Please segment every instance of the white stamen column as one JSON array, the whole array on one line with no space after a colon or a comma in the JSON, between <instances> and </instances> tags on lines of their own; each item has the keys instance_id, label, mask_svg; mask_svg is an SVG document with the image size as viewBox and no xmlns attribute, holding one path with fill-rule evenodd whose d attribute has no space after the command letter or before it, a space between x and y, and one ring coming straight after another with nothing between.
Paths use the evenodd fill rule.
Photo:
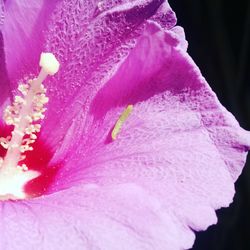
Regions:
<instances>
[{"instance_id":1,"label":"white stamen column","mask_svg":"<svg viewBox=\"0 0 250 250\"><path fill-rule=\"evenodd\" d=\"M36 79L29 80L27 84L23 84L19 85L19 90L23 96L16 96L13 105L6 108L4 118L7 125L14 125L11 138L0 138L0 144L8 150L4 158L5 159L0 158L0 200L15 199L22 199L26 198L23 188L27 182L39 176L39 172L31 170L24 164L18 166L19 162L25 158L24 152L33 150L33 148L29 145L35 142L34 141L38 137L34 134L40 131L40 124L35 123L44 118L43 112L45 111L44 105L48 102L48 98L46 96L46 90L42 83L48 75L54 75L59 69L59 63L53 54L49 53L42 53L40 60L41 71Z\"/></svg>"}]
</instances>

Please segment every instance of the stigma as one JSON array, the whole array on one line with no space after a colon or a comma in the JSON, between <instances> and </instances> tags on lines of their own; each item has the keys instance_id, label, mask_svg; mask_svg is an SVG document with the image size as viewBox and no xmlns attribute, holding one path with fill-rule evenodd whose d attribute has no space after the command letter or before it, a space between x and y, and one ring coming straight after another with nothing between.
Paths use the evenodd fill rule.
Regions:
<instances>
[{"instance_id":1,"label":"stigma","mask_svg":"<svg viewBox=\"0 0 250 250\"><path fill-rule=\"evenodd\" d=\"M29 170L29 166L21 162L26 158L25 152L33 150L32 144L36 141L38 132L39 134L41 127L40 122L45 118L44 113L46 110L45 106L49 99L46 94L46 89L43 84L43 82L47 76L56 74L59 70L60 64L52 53L42 53L40 59L40 64L41 70L37 78L27 80L27 82L19 84L18 88L20 95L15 96L12 104L5 109L3 117L6 124L14 127L10 135L5 138L0 138L0 146L7 150L4 158L0 158L0 200L6 200L10 199L15 200L28 198L24 191L24 186L31 180L37 178L41 173L37 171Z\"/></svg>"}]
</instances>

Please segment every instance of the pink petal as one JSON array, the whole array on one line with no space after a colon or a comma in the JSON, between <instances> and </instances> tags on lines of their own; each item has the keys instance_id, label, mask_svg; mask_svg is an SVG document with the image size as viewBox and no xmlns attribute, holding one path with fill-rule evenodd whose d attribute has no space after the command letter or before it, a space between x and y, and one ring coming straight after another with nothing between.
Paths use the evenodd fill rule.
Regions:
<instances>
[{"instance_id":1,"label":"pink petal","mask_svg":"<svg viewBox=\"0 0 250 250\"><path fill-rule=\"evenodd\" d=\"M83 249L100 249L104 250L121 249L149 249L166 250L187 249L192 243L194 236L187 228L179 223L175 215L170 211L165 209L160 202L147 192L140 187L131 183L117 185L110 185L103 187L96 185L84 185L51 195L46 197L23 202L8 202L1 205L2 223L0 227L1 238L0 245L0 249L13 250L27 250L36 248L41 249L60 249L64 250Z\"/></svg>"},{"instance_id":2,"label":"pink petal","mask_svg":"<svg viewBox=\"0 0 250 250\"><path fill-rule=\"evenodd\" d=\"M5 59L4 52L3 37L1 32L0 34L0 80L1 78L0 87L1 91L0 92L0 112L2 115L3 108L6 104L8 96L9 98L10 96L10 91L7 74L6 75ZM0 29L2 29L2 27L4 20L4 4L3 0L0 0ZM0 119L0 123L1 125L1 121Z\"/></svg>"},{"instance_id":3,"label":"pink petal","mask_svg":"<svg viewBox=\"0 0 250 250\"><path fill-rule=\"evenodd\" d=\"M223 108L194 63L184 50L179 35L172 31L164 31L154 24L150 23L145 34L141 37L136 46L111 80L100 90L92 104L92 108L85 126L80 126L82 119L82 113L73 122L69 135L76 130L75 136L79 146L74 145L66 151L62 148L65 158L65 165L61 170L55 185L50 189L50 193L80 183L97 184L102 186L135 184L161 204L162 209L177 219L177 225L195 230L204 230L209 226L217 221L214 210L227 206L232 202L234 191L234 183L241 171L245 161L246 153L250 146L250 137L249 133L240 128L233 116ZM123 126L117 140L112 142L110 138L110 133L119 115L128 104L134 104L134 110ZM175 249L182 249L182 244L177 236ZM189 238L190 231L183 230L183 238ZM187 245L191 247L192 241Z\"/></svg>"},{"instance_id":4,"label":"pink petal","mask_svg":"<svg viewBox=\"0 0 250 250\"><path fill-rule=\"evenodd\" d=\"M14 1L5 1L5 15L4 24L2 28L7 69L9 76L14 88L16 87L18 81L30 74L37 74L39 58L40 54L43 49L44 39L42 32L46 26L49 17L54 7L56 0L49 1L39 0L33 1L23 0L21 1L18 0Z\"/></svg>"},{"instance_id":5,"label":"pink petal","mask_svg":"<svg viewBox=\"0 0 250 250\"><path fill-rule=\"evenodd\" d=\"M0 114L2 114L5 107L9 102L9 98L11 97L11 92L10 88L9 81L6 70L5 59L3 48L3 38L1 32L0 34L0 80L1 78L0 85ZM0 126L1 124L1 118L0 120Z\"/></svg>"},{"instance_id":6,"label":"pink petal","mask_svg":"<svg viewBox=\"0 0 250 250\"><path fill-rule=\"evenodd\" d=\"M5 0L0 0L0 26L1 28L4 21L4 2L3 1Z\"/></svg>"},{"instance_id":7,"label":"pink petal","mask_svg":"<svg viewBox=\"0 0 250 250\"><path fill-rule=\"evenodd\" d=\"M174 13L169 4L168 1L164 1L157 11L157 13L150 19L155 21L159 24L165 29L169 29L173 28L176 24L176 22L177 22L175 13Z\"/></svg>"}]
</instances>

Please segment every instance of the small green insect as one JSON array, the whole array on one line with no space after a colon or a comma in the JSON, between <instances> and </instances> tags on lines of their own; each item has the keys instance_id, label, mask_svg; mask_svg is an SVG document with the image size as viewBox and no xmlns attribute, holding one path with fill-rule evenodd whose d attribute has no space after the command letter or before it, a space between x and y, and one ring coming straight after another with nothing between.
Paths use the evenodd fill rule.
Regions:
<instances>
[{"instance_id":1,"label":"small green insect","mask_svg":"<svg viewBox=\"0 0 250 250\"><path fill-rule=\"evenodd\" d=\"M122 127L122 126L127 119L131 113L133 109L133 105L128 105L126 109L123 112L117 121L113 129L111 134L112 140L115 140Z\"/></svg>"}]
</instances>

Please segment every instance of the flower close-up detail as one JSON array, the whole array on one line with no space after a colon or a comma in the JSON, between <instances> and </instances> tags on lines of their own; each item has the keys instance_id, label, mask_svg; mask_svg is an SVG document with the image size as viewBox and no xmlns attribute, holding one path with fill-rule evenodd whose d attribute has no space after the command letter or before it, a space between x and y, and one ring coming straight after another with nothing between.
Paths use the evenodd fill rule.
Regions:
<instances>
[{"instance_id":1,"label":"flower close-up detail","mask_svg":"<svg viewBox=\"0 0 250 250\"><path fill-rule=\"evenodd\" d=\"M221 105L216 96L187 52L188 45L183 29L176 25L176 17L168 2L164 0L12 0L0 0L1 55L0 74L1 78L0 87L0 250L62 249L73 250L83 249L120 250L179 250L192 248L196 231L203 231L217 222L216 210L230 205L235 194L234 184L242 171L250 145L250 133L242 129L232 114Z\"/></svg>"}]
</instances>

